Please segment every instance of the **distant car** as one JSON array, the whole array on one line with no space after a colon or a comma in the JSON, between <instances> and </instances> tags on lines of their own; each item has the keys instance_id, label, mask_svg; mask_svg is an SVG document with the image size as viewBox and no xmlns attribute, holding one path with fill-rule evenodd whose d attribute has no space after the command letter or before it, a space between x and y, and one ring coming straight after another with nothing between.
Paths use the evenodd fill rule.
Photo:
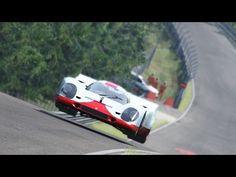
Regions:
<instances>
[{"instance_id":1,"label":"distant car","mask_svg":"<svg viewBox=\"0 0 236 177\"><path fill-rule=\"evenodd\" d=\"M59 110L75 116L78 112L89 115L94 118L101 120L112 125L120 130L124 133L130 138L141 143L145 142L154 122L158 105L143 99L132 94L128 92L120 86L114 83L107 81L98 81L82 74L79 74L76 78L69 77L65 77L61 83L57 92L55 99L55 104L59 109Z\"/></svg>"},{"instance_id":2,"label":"distant car","mask_svg":"<svg viewBox=\"0 0 236 177\"><path fill-rule=\"evenodd\" d=\"M155 88L152 86L147 84L144 80L142 76L134 72L131 72L132 78L131 82L134 94L136 94L136 95L141 97L148 98L148 95L152 94L154 99L156 99L158 96L159 91Z\"/></svg>"}]
</instances>

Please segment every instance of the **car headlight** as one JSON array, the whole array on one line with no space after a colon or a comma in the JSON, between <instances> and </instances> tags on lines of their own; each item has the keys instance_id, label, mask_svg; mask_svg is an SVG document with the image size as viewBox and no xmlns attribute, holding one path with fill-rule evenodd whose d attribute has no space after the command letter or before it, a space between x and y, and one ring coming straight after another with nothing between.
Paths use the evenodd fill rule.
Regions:
<instances>
[{"instance_id":1,"label":"car headlight","mask_svg":"<svg viewBox=\"0 0 236 177\"><path fill-rule=\"evenodd\" d=\"M139 112L134 108L129 108L125 109L121 116L122 119L129 122L132 121L136 120L139 116Z\"/></svg>"},{"instance_id":2,"label":"car headlight","mask_svg":"<svg viewBox=\"0 0 236 177\"><path fill-rule=\"evenodd\" d=\"M75 85L70 83L65 83L61 88L60 94L69 98L73 98L75 95L77 91L77 89Z\"/></svg>"}]
</instances>

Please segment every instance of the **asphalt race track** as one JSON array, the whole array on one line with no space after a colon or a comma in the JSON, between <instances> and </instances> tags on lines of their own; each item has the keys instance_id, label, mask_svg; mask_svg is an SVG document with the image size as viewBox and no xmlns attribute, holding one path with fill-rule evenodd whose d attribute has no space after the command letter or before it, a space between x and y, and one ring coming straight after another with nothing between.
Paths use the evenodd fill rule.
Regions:
<instances>
[{"instance_id":1,"label":"asphalt race track","mask_svg":"<svg viewBox=\"0 0 236 177\"><path fill-rule=\"evenodd\" d=\"M145 145L162 153L167 154L236 154L236 84L235 80L236 76L236 51L232 44L228 41L226 37L221 34L217 28L206 23L184 23L185 27L189 29L198 53L199 55L199 66L197 76L195 80L195 93L196 97L190 110L185 117L178 122L149 136Z\"/></svg>"},{"instance_id":2,"label":"asphalt race track","mask_svg":"<svg viewBox=\"0 0 236 177\"><path fill-rule=\"evenodd\" d=\"M84 154L115 149L133 149L150 150L150 149L137 145L127 144L86 129L82 127L75 125L45 114L36 110L39 108L20 100L2 93L0 93L0 154Z\"/></svg>"},{"instance_id":3,"label":"asphalt race track","mask_svg":"<svg viewBox=\"0 0 236 177\"><path fill-rule=\"evenodd\" d=\"M0 154L83 154L108 151L109 153L123 151L123 149L137 149L149 151L151 149L162 154L236 154L236 84L235 80L236 76L236 50L224 35L221 34L217 28L206 23L184 23L185 27L189 29L199 57L199 65L197 75L195 79L195 98L192 107L183 119L159 131L148 136L147 141L144 145L137 145L133 142L126 143L118 141L82 127L69 123L38 111L37 107L5 94L0 93Z\"/></svg>"}]
</instances>

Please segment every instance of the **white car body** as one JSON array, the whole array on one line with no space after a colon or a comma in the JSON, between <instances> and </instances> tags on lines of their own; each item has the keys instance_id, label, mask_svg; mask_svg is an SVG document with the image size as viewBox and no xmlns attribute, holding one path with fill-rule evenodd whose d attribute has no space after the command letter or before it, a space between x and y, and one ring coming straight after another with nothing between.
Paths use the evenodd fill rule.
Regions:
<instances>
[{"instance_id":1,"label":"white car body","mask_svg":"<svg viewBox=\"0 0 236 177\"><path fill-rule=\"evenodd\" d=\"M140 142L144 143L152 127L156 117L156 113L158 105L154 103L134 95L128 92L121 87L111 82L105 81L98 81L90 77L86 76L80 73L76 78L68 77L64 78L58 91L56 98L56 106L61 110L68 113L76 113L77 111L88 114L112 125L121 130L131 138ZM88 86L93 86L92 84L102 85L113 91L119 95L124 96L124 101L127 97L127 103L122 101L122 102L115 99L108 95L107 96L103 96L90 90L88 90ZM76 89L71 97L65 96L65 90L63 90L66 84L73 84ZM68 85L66 90L70 90Z\"/></svg>"}]
</instances>

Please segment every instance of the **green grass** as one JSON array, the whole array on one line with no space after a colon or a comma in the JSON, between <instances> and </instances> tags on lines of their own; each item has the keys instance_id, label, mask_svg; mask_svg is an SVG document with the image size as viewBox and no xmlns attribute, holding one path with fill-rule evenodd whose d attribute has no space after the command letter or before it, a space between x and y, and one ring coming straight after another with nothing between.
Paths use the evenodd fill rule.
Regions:
<instances>
[{"instance_id":1,"label":"green grass","mask_svg":"<svg viewBox=\"0 0 236 177\"><path fill-rule=\"evenodd\" d=\"M114 127L108 124L101 122L96 122L94 123L89 125L89 127L90 127L101 132L109 134L115 137L119 138L123 140L127 140L128 139L127 136L120 131Z\"/></svg>"},{"instance_id":2,"label":"green grass","mask_svg":"<svg viewBox=\"0 0 236 177\"><path fill-rule=\"evenodd\" d=\"M157 46L157 48L156 52L153 57L152 61L149 67L144 71L143 76L146 81L148 77L148 76L152 74L153 73L155 77L159 78L158 79L159 85L157 89L159 90L160 83L166 82L167 86L167 89L166 89L161 101L165 101L168 97L172 97L174 98L177 96L178 92L179 85L178 84L178 79L181 75L182 74L181 67L181 62L177 57L174 51L170 49L171 45L171 42L166 33L164 31L164 33L160 35L151 34L150 36L146 37L146 47L147 45L146 51L148 52L151 47L153 48L153 46ZM187 87L182 100L178 109L179 111L184 112L187 108L191 101L192 97L192 82L189 82L189 83ZM165 124L159 121L156 125L161 124ZM157 120L160 121L165 121L163 120Z\"/></svg>"},{"instance_id":3,"label":"green grass","mask_svg":"<svg viewBox=\"0 0 236 177\"><path fill-rule=\"evenodd\" d=\"M193 81L189 82L185 91L182 99L178 109L179 111L184 112L186 110L190 103L192 98L192 93L193 95L192 90L192 82Z\"/></svg>"},{"instance_id":4,"label":"green grass","mask_svg":"<svg viewBox=\"0 0 236 177\"><path fill-rule=\"evenodd\" d=\"M139 155L141 154L137 152L135 148L127 148L124 153L123 155Z\"/></svg>"},{"instance_id":5,"label":"green grass","mask_svg":"<svg viewBox=\"0 0 236 177\"><path fill-rule=\"evenodd\" d=\"M102 122L98 121L100 122L95 122L89 125L89 127L101 132L108 134L121 139L123 140L127 140L128 139L127 136L120 131L114 127L106 123ZM167 124L174 120L176 118L171 117L171 116L161 112L157 112L157 116L153 125L152 130L159 128L162 126Z\"/></svg>"},{"instance_id":6,"label":"green grass","mask_svg":"<svg viewBox=\"0 0 236 177\"><path fill-rule=\"evenodd\" d=\"M157 111L156 118L152 128L152 130L159 128L166 124L170 123L176 120L176 118L170 115L163 112Z\"/></svg>"},{"instance_id":7,"label":"green grass","mask_svg":"<svg viewBox=\"0 0 236 177\"><path fill-rule=\"evenodd\" d=\"M168 120L160 119L156 119L153 126L152 130L159 128L164 125L170 122Z\"/></svg>"},{"instance_id":8,"label":"green grass","mask_svg":"<svg viewBox=\"0 0 236 177\"><path fill-rule=\"evenodd\" d=\"M181 73L180 68L180 61L181 60L177 59L176 55L173 50L172 52L170 49L167 44L167 42L163 42L158 45L156 52L153 57L152 61L149 67L144 71L143 76L146 81L149 75L154 74L154 76L158 78L159 85L157 89L159 90L160 83L162 83L166 82L167 86L167 89L166 89L161 101L165 101L168 97L172 97L175 98L178 92L178 78Z\"/></svg>"},{"instance_id":9,"label":"green grass","mask_svg":"<svg viewBox=\"0 0 236 177\"><path fill-rule=\"evenodd\" d=\"M53 101L47 100L41 100L33 101L35 100L25 99L24 98L22 99L32 104L40 107L45 109L49 111L55 111L58 109L55 107L55 103Z\"/></svg>"}]
</instances>

